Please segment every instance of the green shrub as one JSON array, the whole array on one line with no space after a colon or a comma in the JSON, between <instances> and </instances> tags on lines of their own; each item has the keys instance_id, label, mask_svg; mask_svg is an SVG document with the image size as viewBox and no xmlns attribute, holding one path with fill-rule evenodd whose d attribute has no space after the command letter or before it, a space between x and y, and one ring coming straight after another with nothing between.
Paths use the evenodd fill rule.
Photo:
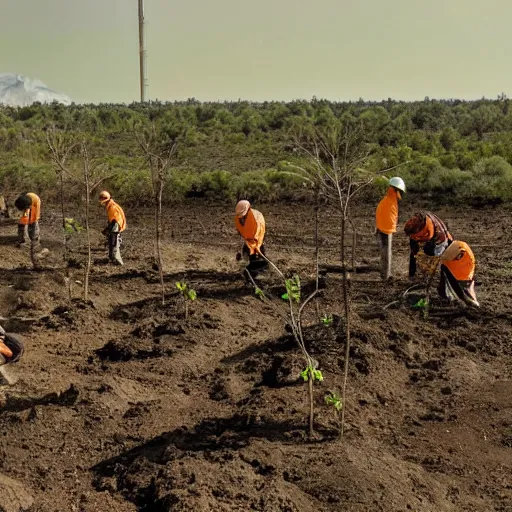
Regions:
<instances>
[{"instance_id":1,"label":"green shrub","mask_svg":"<svg viewBox=\"0 0 512 512\"><path fill-rule=\"evenodd\" d=\"M487 202L496 203L512 200L512 166L500 156L494 156L489 158L485 158L476 163L471 172L471 178L465 181L463 185L458 189L458 193L461 197L474 203L483 203Z\"/></svg>"},{"instance_id":2,"label":"green shrub","mask_svg":"<svg viewBox=\"0 0 512 512\"><path fill-rule=\"evenodd\" d=\"M206 199L219 201L221 202L235 199L235 196L232 184L233 180L233 176L229 171L216 170L218 171L209 172L201 174L199 182L199 190L201 190Z\"/></svg>"}]
</instances>

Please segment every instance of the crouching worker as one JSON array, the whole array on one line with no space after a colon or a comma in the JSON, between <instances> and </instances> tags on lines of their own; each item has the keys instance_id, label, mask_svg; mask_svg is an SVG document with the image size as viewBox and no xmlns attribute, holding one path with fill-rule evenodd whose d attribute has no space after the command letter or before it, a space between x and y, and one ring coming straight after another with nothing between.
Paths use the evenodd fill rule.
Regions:
<instances>
[{"instance_id":1,"label":"crouching worker","mask_svg":"<svg viewBox=\"0 0 512 512\"><path fill-rule=\"evenodd\" d=\"M451 301L458 299L469 305L478 307L479 305L475 294L474 285L475 259L473 252L467 243L460 241L453 241L440 257L441 263L441 277L438 290L441 297Z\"/></svg>"},{"instance_id":2,"label":"crouching worker","mask_svg":"<svg viewBox=\"0 0 512 512\"><path fill-rule=\"evenodd\" d=\"M121 233L126 229L126 219L123 209L111 198L111 194L107 191L102 191L99 196L99 201L101 205L105 206L108 220L108 224L102 232L107 238L109 253L109 260L114 264L119 265L123 265L123 261L121 257L120 247L122 242Z\"/></svg>"},{"instance_id":3,"label":"crouching worker","mask_svg":"<svg viewBox=\"0 0 512 512\"><path fill-rule=\"evenodd\" d=\"M438 217L429 211L417 213L406 222L404 230L406 234L410 239L409 279L413 279L416 273L417 267L416 257L422 248L425 255L438 257L444 252L453 239L445 223Z\"/></svg>"},{"instance_id":4,"label":"crouching worker","mask_svg":"<svg viewBox=\"0 0 512 512\"><path fill-rule=\"evenodd\" d=\"M247 272L253 277L267 268L268 264L266 260L263 256L265 253L264 243L265 227L265 221L263 215L258 210L252 209L248 200L242 200L237 203L235 210L235 227L244 240L244 244L242 254L237 252L237 261L242 260L242 255L250 260L246 268Z\"/></svg>"},{"instance_id":5,"label":"crouching worker","mask_svg":"<svg viewBox=\"0 0 512 512\"><path fill-rule=\"evenodd\" d=\"M32 245L37 249L40 235L39 224L41 208L41 199L34 193L22 193L15 201L15 207L19 210L23 212L18 225L18 241L17 243L19 247L25 246L28 238L30 239Z\"/></svg>"},{"instance_id":6,"label":"crouching worker","mask_svg":"<svg viewBox=\"0 0 512 512\"><path fill-rule=\"evenodd\" d=\"M24 351L24 347L22 342L13 336L6 333L4 329L0 325L0 384L6 384L11 385L15 383L16 379L9 375L5 367L7 365L18 362L22 356Z\"/></svg>"}]
</instances>

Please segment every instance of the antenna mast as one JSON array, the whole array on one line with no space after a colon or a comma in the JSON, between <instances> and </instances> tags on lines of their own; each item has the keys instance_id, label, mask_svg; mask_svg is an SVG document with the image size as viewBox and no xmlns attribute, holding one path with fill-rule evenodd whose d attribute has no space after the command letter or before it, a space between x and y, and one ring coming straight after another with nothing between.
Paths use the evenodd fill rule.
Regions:
<instances>
[{"instance_id":1,"label":"antenna mast","mask_svg":"<svg viewBox=\"0 0 512 512\"><path fill-rule=\"evenodd\" d=\"M145 32L144 0L138 0L139 24L139 46L140 68L140 89L141 101L143 104L146 100L148 82L147 75L147 56Z\"/></svg>"}]
</instances>

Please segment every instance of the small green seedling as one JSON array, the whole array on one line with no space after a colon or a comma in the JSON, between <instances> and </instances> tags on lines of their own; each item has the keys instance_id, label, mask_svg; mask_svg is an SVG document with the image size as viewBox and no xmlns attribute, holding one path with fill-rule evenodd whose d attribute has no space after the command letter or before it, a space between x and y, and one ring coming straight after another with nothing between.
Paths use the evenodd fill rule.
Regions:
<instances>
[{"instance_id":1,"label":"small green seedling","mask_svg":"<svg viewBox=\"0 0 512 512\"><path fill-rule=\"evenodd\" d=\"M333 408L334 415L336 423L337 423L340 430L340 436L342 435L342 431L340 418L340 414L343 409L343 402L341 397L337 393L333 391L329 391L329 394L324 397L325 403L329 406Z\"/></svg>"},{"instance_id":2,"label":"small green seedling","mask_svg":"<svg viewBox=\"0 0 512 512\"><path fill-rule=\"evenodd\" d=\"M333 318L332 314L324 314L321 319L322 324L327 327L331 325L333 322Z\"/></svg>"},{"instance_id":3,"label":"small green seedling","mask_svg":"<svg viewBox=\"0 0 512 512\"><path fill-rule=\"evenodd\" d=\"M185 309L185 319L188 319L188 303L197 300L197 293L194 289L190 289L185 282L177 282L176 287L179 291L184 301Z\"/></svg>"},{"instance_id":4,"label":"small green seedling","mask_svg":"<svg viewBox=\"0 0 512 512\"><path fill-rule=\"evenodd\" d=\"M316 369L312 366L308 366L307 368L303 370L300 374L300 375L306 383L307 382L311 379L314 381L316 380L321 381L323 381L323 376L321 371Z\"/></svg>"},{"instance_id":5,"label":"small green seedling","mask_svg":"<svg viewBox=\"0 0 512 512\"><path fill-rule=\"evenodd\" d=\"M299 303L301 298L301 288L300 277L296 274L293 278L285 280L286 293L281 296L282 299L287 301L290 300L293 302Z\"/></svg>"},{"instance_id":6,"label":"small green seedling","mask_svg":"<svg viewBox=\"0 0 512 512\"><path fill-rule=\"evenodd\" d=\"M262 289L258 287L256 287L255 290L255 295L262 300L265 298L265 295Z\"/></svg>"},{"instance_id":7,"label":"small green seedling","mask_svg":"<svg viewBox=\"0 0 512 512\"><path fill-rule=\"evenodd\" d=\"M83 226L80 225L75 219L71 218L65 218L64 221L64 227L63 225L64 230L67 235L70 235L76 232L80 232L84 230Z\"/></svg>"},{"instance_id":8,"label":"small green seedling","mask_svg":"<svg viewBox=\"0 0 512 512\"><path fill-rule=\"evenodd\" d=\"M342 407L343 407L341 397L336 393L332 391L330 391L328 395L325 396L325 401L327 405L331 405L337 413L337 412L341 411Z\"/></svg>"},{"instance_id":9,"label":"small green seedling","mask_svg":"<svg viewBox=\"0 0 512 512\"><path fill-rule=\"evenodd\" d=\"M426 309L424 308L428 307L429 302L428 299L424 298L422 298L416 302L413 306L415 308L422 309Z\"/></svg>"},{"instance_id":10,"label":"small green seedling","mask_svg":"<svg viewBox=\"0 0 512 512\"><path fill-rule=\"evenodd\" d=\"M428 318L429 307L430 303L428 298L427 297L423 298L422 298L416 302L412 307L418 309L422 310L423 318Z\"/></svg>"}]
</instances>

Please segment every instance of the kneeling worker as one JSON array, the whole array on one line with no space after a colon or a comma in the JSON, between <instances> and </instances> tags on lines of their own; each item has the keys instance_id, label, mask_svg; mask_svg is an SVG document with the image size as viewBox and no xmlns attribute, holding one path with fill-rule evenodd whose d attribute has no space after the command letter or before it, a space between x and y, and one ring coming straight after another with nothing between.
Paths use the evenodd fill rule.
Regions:
<instances>
[{"instance_id":1,"label":"kneeling worker","mask_svg":"<svg viewBox=\"0 0 512 512\"><path fill-rule=\"evenodd\" d=\"M235 227L244 240L243 255L249 258L249 263L245 269L254 277L258 272L264 270L268 265L267 261L261 256L265 254L264 242L265 230L265 221L262 213L252 208L248 200L242 200L237 203L235 210ZM237 260L242 259L242 254L237 253Z\"/></svg>"},{"instance_id":2,"label":"kneeling worker","mask_svg":"<svg viewBox=\"0 0 512 512\"><path fill-rule=\"evenodd\" d=\"M18 362L22 356L24 351L24 347L22 342L13 336L6 333L4 329L0 325L0 384L4 383L11 385L15 383L15 380L6 371L4 367L6 365Z\"/></svg>"},{"instance_id":3,"label":"kneeling worker","mask_svg":"<svg viewBox=\"0 0 512 512\"><path fill-rule=\"evenodd\" d=\"M468 244L462 241L453 241L440 257L441 263L441 278L438 289L440 296L445 299L452 301L458 299L469 305L479 306L475 293L474 286L475 258L473 253Z\"/></svg>"},{"instance_id":4,"label":"kneeling worker","mask_svg":"<svg viewBox=\"0 0 512 512\"><path fill-rule=\"evenodd\" d=\"M39 227L39 223L41 208L41 199L34 193L22 193L15 201L15 207L19 210L23 212L18 224L18 244L20 247L26 244L27 234L33 246L38 246L40 234Z\"/></svg>"},{"instance_id":5,"label":"kneeling worker","mask_svg":"<svg viewBox=\"0 0 512 512\"><path fill-rule=\"evenodd\" d=\"M109 253L109 261L117 265L124 265L123 261L121 257L120 248L122 241L120 234L126 229L126 219L123 209L112 199L111 194L107 191L102 191L99 195L99 201L101 205L105 206L108 219L108 224L102 232L107 238Z\"/></svg>"}]
</instances>

